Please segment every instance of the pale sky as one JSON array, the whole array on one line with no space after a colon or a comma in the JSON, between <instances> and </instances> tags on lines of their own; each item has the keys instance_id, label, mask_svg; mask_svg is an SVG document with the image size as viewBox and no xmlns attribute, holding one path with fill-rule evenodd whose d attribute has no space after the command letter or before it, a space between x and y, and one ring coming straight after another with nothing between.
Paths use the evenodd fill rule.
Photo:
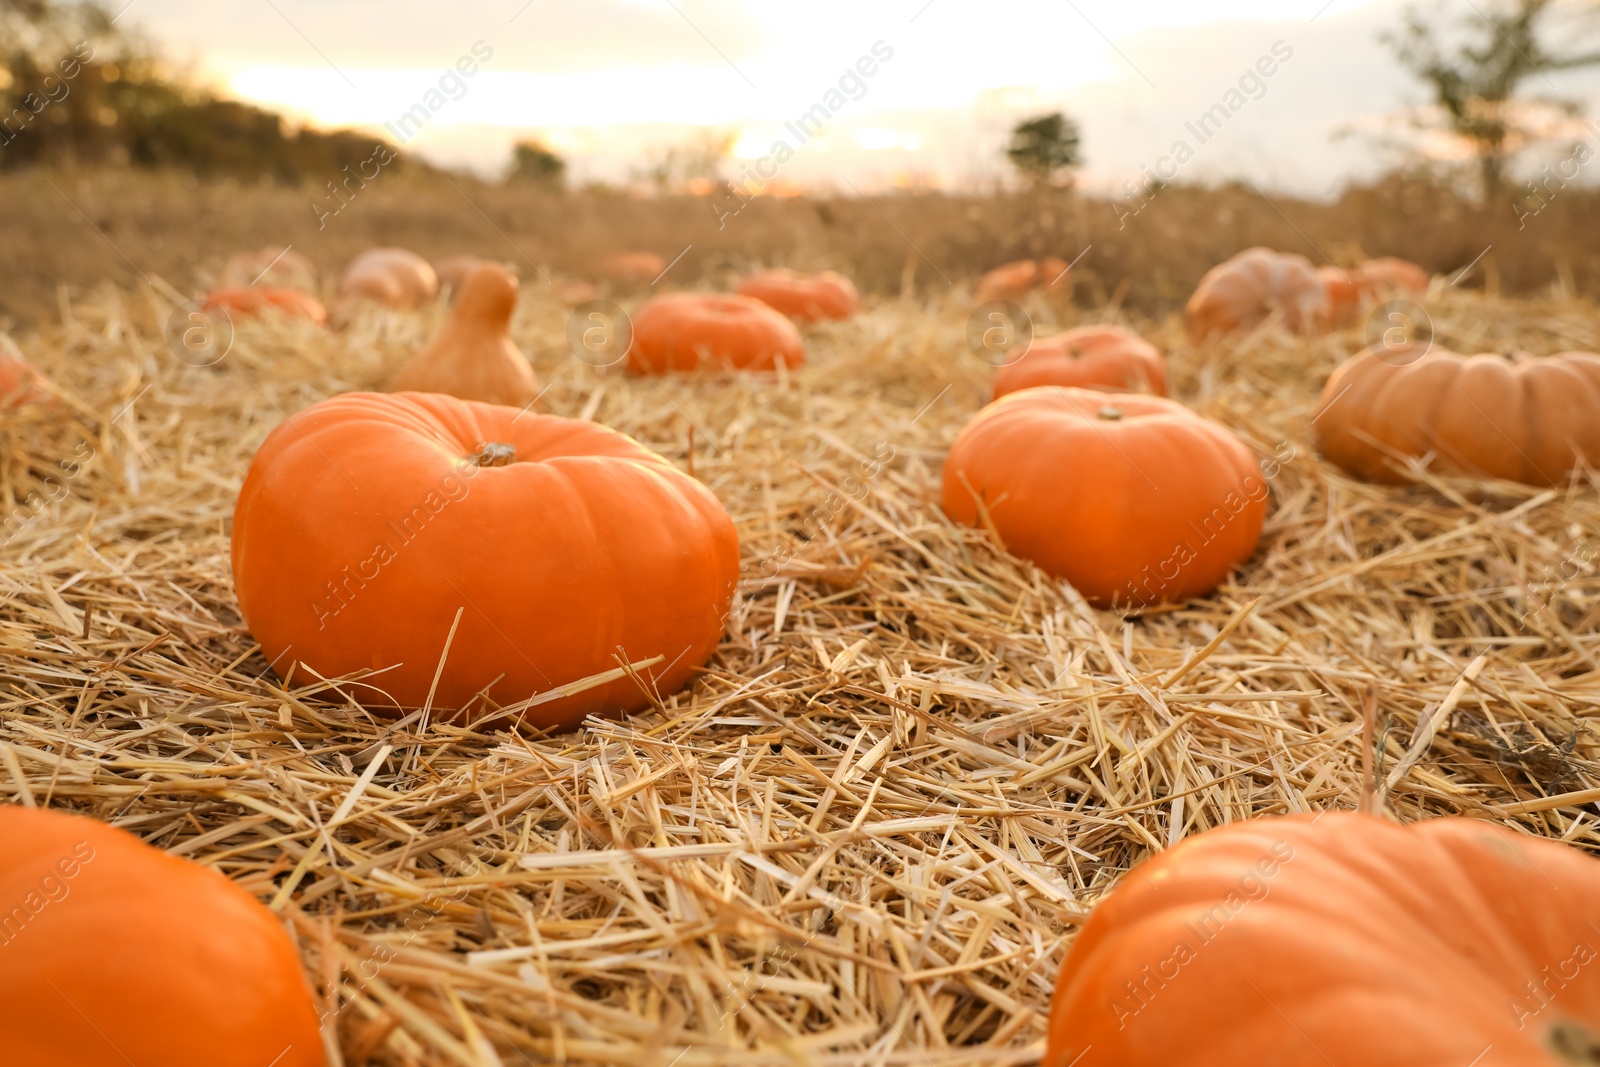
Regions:
<instances>
[{"instance_id":1,"label":"pale sky","mask_svg":"<svg viewBox=\"0 0 1600 1067\"><path fill-rule=\"evenodd\" d=\"M753 164L785 133L785 123L823 102L837 112L781 169L784 181L877 188L916 181L950 186L982 181L1006 170L999 153L1009 127L1021 117L1061 108L1080 120L1085 135L1084 185L1107 190L1157 164L1181 138L1197 149L1181 170L1185 181L1245 176L1275 188L1322 196L1383 166L1361 140L1332 140L1339 128L1369 128L1398 107L1425 99L1375 40L1401 16L1403 0L809 0L804 5L765 0L323 0L134 0L124 16L217 88L321 125L381 129L419 102L441 104L409 148L442 162L492 173L504 166L514 140L537 136L568 156L573 177L621 180L651 156L705 128L736 139L736 156ZM1248 101L1205 146L1185 126L1219 101L1276 48L1272 77L1247 84ZM481 61L470 78L447 74L476 44ZM1569 83L1580 96L1596 85L1590 78ZM871 76L848 74L866 56Z\"/></svg>"}]
</instances>

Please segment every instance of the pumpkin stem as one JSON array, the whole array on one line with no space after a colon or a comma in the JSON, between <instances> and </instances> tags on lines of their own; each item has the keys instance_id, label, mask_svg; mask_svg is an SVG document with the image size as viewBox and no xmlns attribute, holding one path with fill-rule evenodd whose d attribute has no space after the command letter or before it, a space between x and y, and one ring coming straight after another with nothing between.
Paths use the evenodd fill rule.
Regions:
<instances>
[{"instance_id":1,"label":"pumpkin stem","mask_svg":"<svg viewBox=\"0 0 1600 1067\"><path fill-rule=\"evenodd\" d=\"M1120 420L1124 417L1124 413L1120 408L1110 405L1106 405L1101 408L1098 413L1098 418L1109 421L1116 421Z\"/></svg>"},{"instance_id":2,"label":"pumpkin stem","mask_svg":"<svg viewBox=\"0 0 1600 1067\"><path fill-rule=\"evenodd\" d=\"M514 445L497 442L487 442L480 445L479 451L470 458L473 463L480 467L501 467L514 463L516 451Z\"/></svg>"}]
</instances>

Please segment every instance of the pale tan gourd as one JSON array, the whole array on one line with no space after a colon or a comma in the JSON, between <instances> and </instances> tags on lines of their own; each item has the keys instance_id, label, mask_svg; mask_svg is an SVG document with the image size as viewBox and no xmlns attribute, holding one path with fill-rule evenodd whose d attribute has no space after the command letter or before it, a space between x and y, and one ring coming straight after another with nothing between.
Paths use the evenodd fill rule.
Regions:
<instances>
[{"instance_id":1,"label":"pale tan gourd","mask_svg":"<svg viewBox=\"0 0 1600 1067\"><path fill-rule=\"evenodd\" d=\"M394 379L394 391L441 393L469 400L519 407L529 406L539 394L538 383L527 360L511 339L508 329L518 298L518 280L502 266L490 263L479 268L465 283L445 325L430 344L411 358Z\"/></svg>"},{"instance_id":2,"label":"pale tan gourd","mask_svg":"<svg viewBox=\"0 0 1600 1067\"><path fill-rule=\"evenodd\" d=\"M396 309L414 309L430 303L438 295L439 281L432 265L414 253L399 248L376 248L360 253L346 268L339 285L339 296L344 302L371 301Z\"/></svg>"}]
</instances>

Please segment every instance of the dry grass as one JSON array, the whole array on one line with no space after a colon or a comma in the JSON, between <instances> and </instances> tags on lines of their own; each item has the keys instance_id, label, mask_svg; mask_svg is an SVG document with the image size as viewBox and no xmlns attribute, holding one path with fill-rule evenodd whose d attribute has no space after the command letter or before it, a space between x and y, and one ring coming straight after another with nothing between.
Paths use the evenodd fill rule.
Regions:
<instances>
[{"instance_id":1,"label":"dry grass","mask_svg":"<svg viewBox=\"0 0 1600 1067\"><path fill-rule=\"evenodd\" d=\"M230 588L227 524L251 452L285 415L335 391L376 386L439 317L367 317L342 336L286 324L247 327L218 367L197 370L170 357L157 329L171 304L158 286L67 303L65 324L18 341L81 404L81 411L7 421L0 439L7 514L60 459L93 451L61 501L21 526L0 557L0 791L14 801L86 811L237 879L286 915L347 1064L518 1064L556 1060L644 1066L1021 1064L1038 1058L1055 971L1078 923L1105 889L1142 857L1216 824L1257 816L1358 804L1363 703L1376 692L1381 791L1399 819L1459 813L1600 850L1595 802L1600 590L1592 565L1562 568L1600 538L1600 504L1591 481L1564 492L1462 484L1399 491L1350 483L1314 456L1308 423L1320 383L1357 336L1296 342L1270 332L1194 350L1174 321L1134 322L1170 349L1176 395L1280 460L1267 532L1255 558L1216 596L1131 618L1091 610L1069 590L945 520L935 504L942 452L984 397L989 370L964 350L962 304L871 301L858 321L810 333L811 367L787 379L632 379L564 356L564 309L530 285L516 331L549 388L546 410L612 424L689 465L723 499L740 528L746 572L722 647L699 683L648 714L555 737L395 725L279 687L241 624ZM1452 292L1431 301L1444 343L1464 349L1600 347L1600 314L1583 302L1506 303Z\"/></svg>"},{"instance_id":2,"label":"dry grass","mask_svg":"<svg viewBox=\"0 0 1600 1067\"><path fill-rule=\"evenodd\" d=\"M1074 262L1076 298L1086 310L1111 303L1157 317L1181 306L1206 269L1244 248L1263 245L1346 266L1370 256L1400 255L1448 276L1476 263L1462 286L1504 294L1600 295L1600 191L1572 187L1552 196L1543 210L1520 221L1512 204L1479 207L1427 183L1394 179L1325 204L1298 200L1249 185L1224 188L1171 187L1143 206L1056 193L1038 196L913 193L802 199L756 198L740 211L731 195L650 199L593 191L557 196L460 177L385 171L319 227L314 201L326 212L336 203L320 180L303 187L200 180L180 174L105 170L75 172L29 171L0 174L0 201L9 207L0 228L0 314L28 323L59 318L58 285L78 295L109 278L128 288L143 283L139 271L161 276L193 296L236 249L291 245L333 277L358 252L377 244L399 244L431 258L466 252L513 262L530 281L541 271L583 274L602 254L643 248L675 261L672 282L772 265L845 270L869 293L899 295L912 268L918 293L945 293L1004 261L1052 254Z\"/></svg>"}]
</instances>

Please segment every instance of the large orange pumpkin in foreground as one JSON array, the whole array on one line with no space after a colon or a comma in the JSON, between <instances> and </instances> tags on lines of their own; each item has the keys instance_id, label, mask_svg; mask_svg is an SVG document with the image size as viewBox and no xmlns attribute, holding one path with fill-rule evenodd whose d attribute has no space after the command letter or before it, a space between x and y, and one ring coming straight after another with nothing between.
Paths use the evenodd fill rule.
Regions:
<instances>
[{"instance_id":1,"label":"large orange pumpkin in foreground","mask_svg":"<svg viewBox=\"0 0 1600 1067\"><path fill-rule=\"evenodd\" d=\"M1473 819L1447 818L1406 826L1348 812L1241 822L1201 834L1144 863L1099 904L1069 950L1056 988L1043 1067L1240 1067L1563 1067L1600 1063L1600 863L1565 845Z\"/></svg>"},{"instance_id":2,"label":"large orange pumpkin in foreground","mask_svg":"<svg viewBox=\"0 0 1600 1067\"><path fill-rule=\"evenodd\" d=\"M744 370L771 371L779 367L796 368L804 364L804 345L795 324L767 304L746 295L679 293L658 297L645 304L633 317L633 335L628 357L629 370L642 374L703 370Z\"/></svg>"},{"instance_id":3,"label":"large orange pumpkin in foreground","mask_svg":"<svg viewBox=\"0 0 1600 1067\"><path fill-rule=\"evenodd\" d=\"M806 274L784 269L774 269L760 272L745 279L736 289L739 294L757 299L797 322L811 322L821 320L845 320L855 314L859 307L859 295L853 283L843 275L830 271L813 274Z\"/></svg>"},{"instance_id":4,"label":"large orange pumpkin in foreground","mask_svg":"<svg viewBox=\"0 0 1600 1067\"><path fill-rule=\"evenodd\" d=\"M1161 352L1138 334L1117 326L1092 325L1033 340L1018 359L999 368L994 384L995 398L1026 388L1050 385L1082 387L1109 392L1142 392L1166 396L1166 362Z\"/></svg>"},{"instance_id":5,"label":"large orange pumpkin in foreground","mask_svg":"<svg viewBox=\"0 0 1600 1067\"><path fill-rule=\"evenodd\" d=\"M1043 386L1009 394L980 411L958 436L943 467L943 510L958 523L993 528L1010 552L1071 583L1089 602L1102 607L1130 607L1206 594L1255 551L1266 510L1268 488L1249 451L1226 429L1165 398Z\"/></svg>"},{"instance_id":6,"label":"large orange pumpkin in foreground","mask_svg":"<svg viewBox=\"0 0 1600 1067\"><path fill-rule=\"evenodd\" d=\"M1275 312L1280 313L1284 326L1293 333L1308 334L1322 328L1330 316L1327 289L1312 264L1305 257L1258 247L1242 252L1207 272L1186 306L1187 330L1192 341L1198 342L1214 335L1255 328Z\"/></svg>"},{"instance_id":7,"label":"large orange pumpkin in foreground","mask_svg":"<svg viewBox=\"0 0 1600 1067\"><path fill-rule=\"evenodd\" d=\"M444 393L461 398L522 408L532 404L539 394L538 383L528 361L510 338L510 323L518 300L518 282L514 275L499 264L483 261L462 287L448 319L434 340L405 363L395 377L394 388L399 391Z\"/></svg>"},{"instance_id":8,"label":"large orange pumpkin in foreground","mask_svg":"<svg viewBox=\"0 0 1600 1067\"><path fill-rule=\"evenodd\" d=\"M0 815L0 931L0 1061L16 1067L267 1067L321 1067L325 1062L319 1018L295 947L279 920L250 894L215 871L150 847L128 832L74 814L4 805Z\"/></svg>"},{"instance_id":9,"label":"large orange pumpkin in foreground","mask_svg":"<svg viewBox=\"0 0 1600 1067\"><path fill-rule=\"evenodd\" d=\"M542 696L520 719L537 726L572 727L588 714L614 714L641 708L652 700L640 683L664 697L682 687L717 648L739 571L738 541L731 519L709 489L632 439L598 424L428 394L352 394L315 403L272 431L252 461L235 510L231 560L241 611L267 659L281 675L293 667L296 684L366 670L384 673L342 689L373 709L422 706L432 690L434 709L462 709L485 693L491 705L473 707L474 720L501 718L491 709ZM557 689L619 667L618 656L627 664L660 658L629 676L555 700Z\"/></svg>"},{"instance_id":10,"label":"large orange pumpkin in foreground","mask_svg":"<svg viewBox=\"0 0 1600 1067\"><path fill-rule=\"evenodd\" d=\"M204 301L205 307L225 310L231 317L239 319L254 318L268 312L276 312L292 318L303 318L319 325L327 323L327 312L321 302L304 291L289 288L245 287L241 288L217 288L208 293Z\"/></svg>"},{"instance_id":11,"label":"large orange pumpkin in foreground","mask_svg":"<svg viewBox=\"0 0 1600 1067\"><path fill-rule=\"evenodd\" d=\"M1399 485L1410 480L1401 457L1430 458L1428 465L1436 473L1508 480L1543 486L1561 484L1581 464L1600 468L1600 355L1577 353L1514 360L1492 354L1463 357L1439 348L1406 347L1364 350L1339 367L1326 384L1314 426L1323 456L1362 480Z\"/></svg>"},{"instance_id":12,"label":"large orange pumpkin in foreground","mask_svg":"<svg viewBox=\"0 0 1600 1067\"><path fill-rule=\"evenodd\" d=\"M361 253L350 262L340 279L339 294L341 299L371 301L396 309L414 309L429 303L437 296L439 288L438 277L431 264L416 254L400 248L374 248Z\"/></svg>"}]
</instances>

